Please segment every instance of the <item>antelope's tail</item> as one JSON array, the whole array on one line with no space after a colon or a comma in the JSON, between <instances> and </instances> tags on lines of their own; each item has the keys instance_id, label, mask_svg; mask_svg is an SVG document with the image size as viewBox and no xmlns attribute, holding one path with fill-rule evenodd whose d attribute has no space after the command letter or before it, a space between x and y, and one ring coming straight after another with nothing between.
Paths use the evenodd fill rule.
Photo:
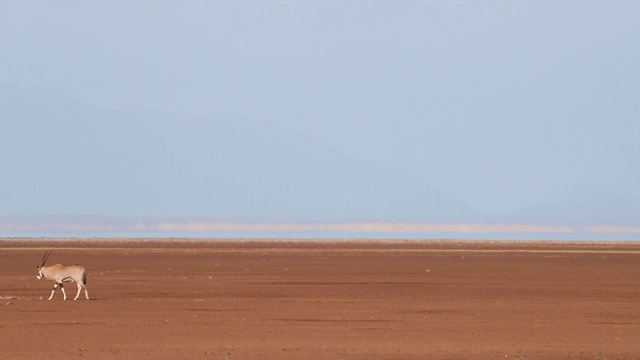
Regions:
<instances>
[{"instance_id":1,"label":"antelope's tail","mask_svg":"<svg viewBox=\"0 0 640 360\"><path fill-rule=\"evenodd\" d=\"M82 279L83 285L85 285L86 287L87 283L87 279L86 272L83 272Z\"/></svg>"}]
</instances>

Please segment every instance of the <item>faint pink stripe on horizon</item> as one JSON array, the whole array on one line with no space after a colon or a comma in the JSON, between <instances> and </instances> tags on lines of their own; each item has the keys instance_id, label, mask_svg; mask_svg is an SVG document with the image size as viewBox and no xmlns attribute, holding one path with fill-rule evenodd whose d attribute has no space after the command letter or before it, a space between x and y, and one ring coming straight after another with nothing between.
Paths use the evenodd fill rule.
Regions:
<instances>
[{"instance_id":1,"label":"faint pink stripe on horizon","mask_svg":"<svg viewBox=\"0 0 640 360\"><path fill-rule=\"evenodd\" d=\"M203 232L220 231L225 232L242 231L257 232L261 231L278 232L327 231L358 232L399 233L570 233L574 231L573 227L563 226L529 225L496 225L474 224L428 224L406 223L356 223L334 224L296 224L286 223L276 224L262 223L254 224L232 223L198 222L188 222L184 223L165 223L153 225L134 225L133 230L157 230L171 232L183 231L194 232Z\"/></svg>"},{"instance_id":2,"label":"faint pink stripe on horizon","mask_svg":"<svg viewBox=\"0 0 640 360\"><path fill-rule=\"evenodd\" d=\"M640 227L636 226L614 226L605 225L601 226L588 227L587 230L590 232L600 234L640 234Z\"/></svg>"}]
</instances>

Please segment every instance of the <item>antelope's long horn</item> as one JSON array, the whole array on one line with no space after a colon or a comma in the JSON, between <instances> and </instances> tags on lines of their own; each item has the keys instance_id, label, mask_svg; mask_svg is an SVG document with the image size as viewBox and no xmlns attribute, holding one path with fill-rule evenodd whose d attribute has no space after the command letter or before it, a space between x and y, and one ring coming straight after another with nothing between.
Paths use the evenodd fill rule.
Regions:
<instances>
[{"instance_id":1,"label":"antelope's long horn","mask_svg":"<svg viewBox=\"0 0 640 360\"><path fill-rule=\"evenodd\" d=\"M44 266L44 265L46 262L52 251L53 250L50 250L48 251L44 254L42 259L41 262L40 267Z\"/></svg>"}]
</instances>

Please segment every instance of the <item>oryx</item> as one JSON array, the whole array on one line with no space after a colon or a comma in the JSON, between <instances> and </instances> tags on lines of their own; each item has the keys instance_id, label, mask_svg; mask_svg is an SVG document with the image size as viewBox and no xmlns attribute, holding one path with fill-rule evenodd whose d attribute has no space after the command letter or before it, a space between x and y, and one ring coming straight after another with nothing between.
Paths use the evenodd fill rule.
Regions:
<instances>
[{"instance_id":1,"label":"oryx","mask_svg":"<svg viewBox=\"0 0 640 360\"><path fill-rule=\"evenodd\" d=\"M44 266L52 250L48 250L44 255L39 266L37 266L38 272L37 279L45 278L54 281L54 285L50 296L48 300L52 299L56 289L59 285L62 291L64 297L63 300L66 300L66 294L63 286L63 282L76 282L78 289L77 295L73 300L77 300L82 289L84 289L86 299L89 299L87 288L87 279L84 267L77 265L70 265L70 266L59 264L51 266Z\"/></svg>"}]
</instances>

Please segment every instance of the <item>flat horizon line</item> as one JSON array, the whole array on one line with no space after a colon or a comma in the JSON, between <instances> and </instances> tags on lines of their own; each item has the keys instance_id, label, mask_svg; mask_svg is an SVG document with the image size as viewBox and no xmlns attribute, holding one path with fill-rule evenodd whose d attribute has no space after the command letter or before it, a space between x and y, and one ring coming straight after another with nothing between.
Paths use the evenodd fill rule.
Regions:
<instances>
[{"instance_id":1,"label":"flat horizon line","mask_svg":"<svg viewBox=\"0 0 640 360\"><path fill-rule=\"evenodd\" d=\"M71 217L57 216L55 217L10 217L0 217L0 232L20 233L39 232L116 233L122 232L135 233L173 234L186 233L198 234L217 233L290 233L295 234L304 233L391 234L461 234L465 235L482 234L539 234L559 234L563 235L578 234L609 235L640 235L640 226L603 224L585 225L559 225L516 223L445 222L359 221L314 222L214 221L142 218L138 217L125 218L93 217L81 219L75 219Z\"/></svg>"}]
</instances>

